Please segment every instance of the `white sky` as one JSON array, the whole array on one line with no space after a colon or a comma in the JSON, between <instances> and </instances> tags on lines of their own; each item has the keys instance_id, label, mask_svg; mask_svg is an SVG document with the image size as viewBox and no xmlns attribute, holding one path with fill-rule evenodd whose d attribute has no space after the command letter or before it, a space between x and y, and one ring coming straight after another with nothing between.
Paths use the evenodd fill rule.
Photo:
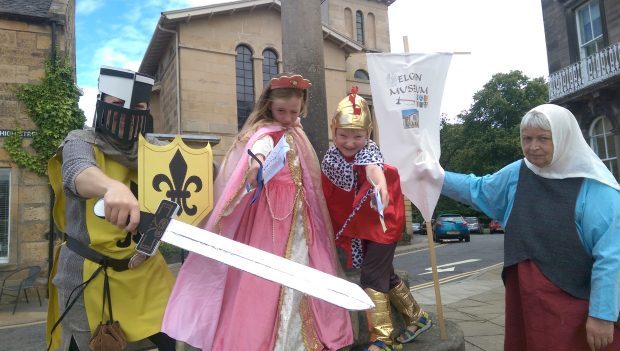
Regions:
<instances>
[{"instance_id":1,"label":"white sky","mask_svg":"<svg viewBox=\"0 0 620 351\"><path fill-rule=\"evenodd\" d=\"M547 77L548 71L542 13L540 0L426 0L397 0L389 9L391 46L392 52L404 52L403 36L409 36L409 52L471 52L471 55L454 55L445 85L441 111L451 118L455 116L462 110L469 109L473 102L472 97L495 73L506 73L512 70L520 70L530 78Z\"/></svg>"},{"instance_id":2,"label":"white sky","mask_svg":"<svg viewBox=\"0 0 620 351\"><path fill-rule=\"evenodd\" d=\"M408 36L410 52L418 53L431 52L472 52L468 55L454 55L446 82L441 111L453 119L460 111L469 109L473 101L472 97L495 73L506 73L512 70L520 70L530 78L547 77L548 73L544 33L540 0L397 0L389 8L391 52L404 52L403 36ZM80 74L86 74L78 71L78 78L84 91L80 104L88 120L87 125L91 124L97 90L96 81L80 79ZM119 52L114 55L114 62L100 62L107 65L119 66L136 70L144 52L139 55ZM222 0L176 0L180 8L227 2ZM155 18L141 19L144 21L157 22L159 9ZM143 33L149 39L154 28L150 28L148 33ZM139 0L155 4L157 0ZM87 72L92 77L97 77L93 72ZM92 0L80 0L86 4ZM117 33L120 41L123 33ZM79 5L77 15L81 14ZM97 71L100 67L91 67Z\"/></svg>"}]
</instances>

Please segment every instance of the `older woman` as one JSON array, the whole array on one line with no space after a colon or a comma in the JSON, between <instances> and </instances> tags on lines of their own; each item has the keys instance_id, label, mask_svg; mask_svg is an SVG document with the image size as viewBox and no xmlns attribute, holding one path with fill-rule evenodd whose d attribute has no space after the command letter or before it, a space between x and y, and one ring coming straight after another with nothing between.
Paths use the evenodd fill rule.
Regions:
<instances>
[{"instance_id":1,"label":"older woman","mask_svg":"<svg viewBox=\"0 0 620 351\"><path fill-rule=\"evenodd\" d=\"M477 208L489 216L500 220L505 226L504 264L503 277L506 289L505 351L562 350L620 350L620 329L614 327L620 308L620 188L613 176L585 141L575 118L570 111L559 106L547 104L534 108L523 117L520 127L522 148L525 158L512 163L494 174L482 177L446 172L442 194Z\"/></svg>"}]
</instances>

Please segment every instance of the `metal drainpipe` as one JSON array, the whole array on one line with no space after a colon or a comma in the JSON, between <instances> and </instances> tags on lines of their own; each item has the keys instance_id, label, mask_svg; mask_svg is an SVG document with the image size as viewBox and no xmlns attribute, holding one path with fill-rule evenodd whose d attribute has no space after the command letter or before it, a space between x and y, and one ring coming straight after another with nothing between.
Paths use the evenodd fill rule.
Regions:
<instances>
[{"instance_id":1,"label":"metal drainpipe","mask_svg":"<svg viewBox=\"0 0 620 351\"><path fill-rule=\"evenodd\" d=\"M164 28L158 24L158 29L164 32L171 33L175 35L175 44L176 66L176 78L177 90L176 94L177 104L177 133L181 135L181 122L180 99L180 66L179 47L179 43L178 32Z\"/></svg>"},{"instance_id":2,"label":"metal drainpipe","mask_svg":"<svg viewBox=\"0 0 620 351\"><path fill-rule=\"evenodd\" d=\"M53 66L56 62L55 63L56 57L56 40L57 42L56 33L56 21L51 21L51 58Z\"/></svg>"},{"instance_id":3,"label":"metal drainpipe","mask_svg":"<svg viewBox=\"0 0 620 351\"><path fill-rule=\"evenodd\" d=\"M157 27L164 32L172 33L175 37L175 45L176 67L176 77L177 89L176 93L177 105L177 134L180 135L181 133L181 122L180 99L180 67L179 44L179 37L178 32L164 28L158 23ZM183 264L185 260L185 256L186 254L185 250L181 250L181 264Z\"/></svg>"},{"instance_id":4,"label":"metal drainpipe","mask_svg":"<svg viewBox=\"0 0 620 351\"><path fill-rule=\"evenodd\" d=\"M48 277L51 275L52 271L54 256L54 243L56 236L55 229L55 225L53 217L53 208L55 200L53 189L50 184L49 189L50 193L49 202L49 230L47 234L48 238ZM52 65L55 65L56 55L56 43L57 39L56 28L56 21L51 20L51 25L51 52L50 52ZM49 299L49 290L47 296Z\"/></svg>"}]
</instances>

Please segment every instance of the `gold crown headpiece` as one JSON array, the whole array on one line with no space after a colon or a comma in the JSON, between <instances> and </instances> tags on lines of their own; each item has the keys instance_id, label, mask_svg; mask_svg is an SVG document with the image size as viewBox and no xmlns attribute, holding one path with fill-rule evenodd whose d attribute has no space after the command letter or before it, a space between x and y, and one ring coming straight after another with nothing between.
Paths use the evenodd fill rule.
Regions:
<instances>
[{"instance_id":1,"label":"gold crown headpiece","mask_svg":"<svg viewBox=\"0 0 620 351\"><path fill-rule=\"evenodd\" d=\"M305 90L311 87L312 85L310 81L304 78L300 75L293 75L291 76L285 76L275 77L271 79L271 89L290 88L294 89Z\"/></svg>"},{"instance_id":2,"label":"gold crown headpiece","mask_svg":"<svg viewBox=\"0 0 620 351\"><path fill-rule=\"evenodd\" d=\"M372 125L371 114L366 100L357 94L358 90L358 86L353 86L349 95L340 101L337 107L336 112L332 120L332 128L334 133L336 128L351 129L362 129L366 130L369 137L372 130Z\"/></svg>"}]
</instances>

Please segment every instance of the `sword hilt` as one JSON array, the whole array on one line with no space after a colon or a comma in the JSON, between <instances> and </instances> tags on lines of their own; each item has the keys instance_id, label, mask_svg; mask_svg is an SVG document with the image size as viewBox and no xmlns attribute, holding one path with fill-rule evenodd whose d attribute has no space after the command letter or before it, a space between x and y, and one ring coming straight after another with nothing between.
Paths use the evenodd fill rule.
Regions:
<instances>
[{"instance_id":1,"label":"sword hilt","mask_svg":"<svg viewBox=\"0 0 620 351\"><path fill-rule=\"evenodd\" d=\"M159 205L157 211L153 214L148 212L140 211L140 222L138 226L138 232L142 235L136 247L136 251L152 257L156 252L162 237L170 221L175 218L178 211L179 205L172 201L166 200L162 200ZM101 218L105 218L104 203L102 198L95 203L94 210L95 215Z\"/></svg>"},{"instance_id":2,"label":"sword hilt","mask_svg":"<svg viewBox=\"0 0 620 351\"><path fill-rule=\"evenodd\" d=\"M171 220L175 218L179 207L179 205L175 202L167 200L162 200L159 205L155 214L146 213L146 217L143 222L143 212L141 212L140 223L138 227L140 232L142 233L142 236L136 247L136 251L140 252L146 255L151 256L155 254L160 243L161 239Z\"/></svg>"}]
</instances>

